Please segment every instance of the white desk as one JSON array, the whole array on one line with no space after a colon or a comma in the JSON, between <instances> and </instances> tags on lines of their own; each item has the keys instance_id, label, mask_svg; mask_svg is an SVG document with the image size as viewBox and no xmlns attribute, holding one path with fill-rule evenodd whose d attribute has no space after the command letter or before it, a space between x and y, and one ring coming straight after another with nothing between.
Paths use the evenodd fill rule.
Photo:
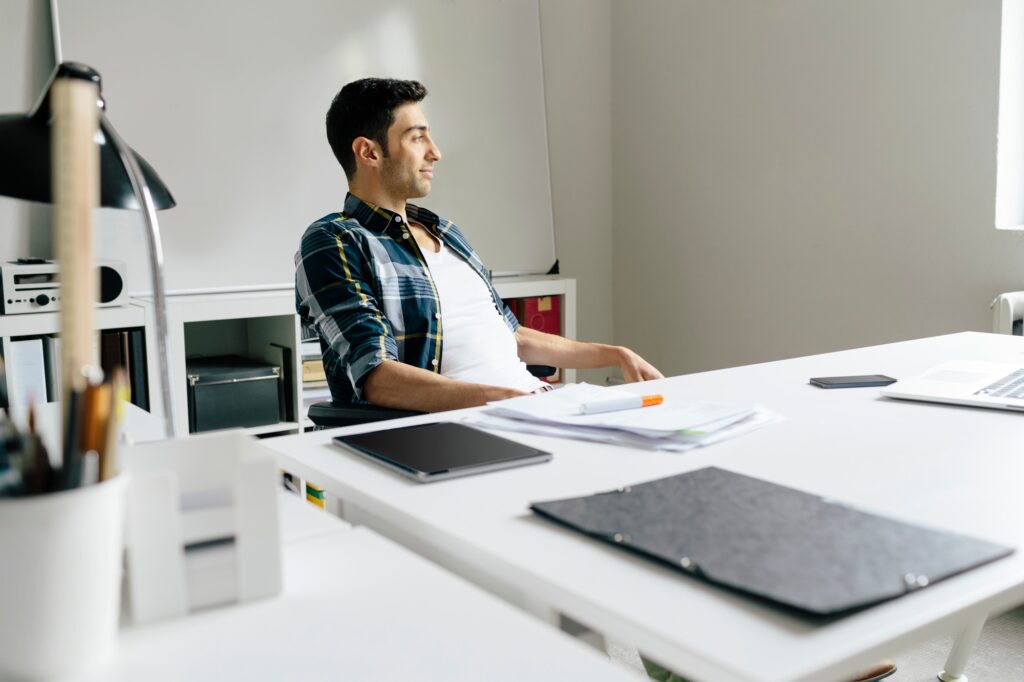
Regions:
<instances>
[{"instance_id":1,"label":"white desk","mask_svg":"<svg viewBox=\"0 0 1024 682\"><path fill-rule=\"evenodd\" d=\"M486 680L588 679L624 682L635 679L587 646L541 623L366 529L354 529L290 495L283 495L281 508L285 586L282 595L268 600L214 609L165 622L123 630L115 661L75 682L118 680L179 681L261 680Z\"/></svg>"},{"instance_id":2,"label":"white desk","mask_svg":"<svg viewBox=\"0 0 1024 682\"><path fill-rule=\"evenodd\" d=\"M349 519L366 524L505 597L540 611L555 610L642 650L672 668L700 680L790 682L838 680L896 650L1024 602L1024 552L825 626L816 626L537 519L527 510L530 502L592 493L712 465L837 498L900 519L980 536L1021 549L1024 545L1020 490L1024 476L1024 416L1015 413L886 400L874 389L821 390L806 384L810 376L883 373L902 378L955 358L1024 361L1024 338L967 333L672 378L643 386L643 392L661 391L668 400L704 399L757 401L779 412L787 420L739 438L681 456L528 435L506 435L556 453L550 464L419 486L327 443L340 429L268 441L279 452L282 467L323 487L344 501ZM400 422L415 423L438 418L425 415Z\"/></svg>"}]
</instances>

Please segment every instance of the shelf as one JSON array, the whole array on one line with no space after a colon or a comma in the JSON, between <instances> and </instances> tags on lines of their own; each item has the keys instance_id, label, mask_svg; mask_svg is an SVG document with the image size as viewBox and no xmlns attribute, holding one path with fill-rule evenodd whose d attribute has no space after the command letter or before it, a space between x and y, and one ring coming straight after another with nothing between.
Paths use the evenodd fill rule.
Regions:
<instances>
[{"instance_id":1,"label":"shelf","mask_svg":"<svg viewBox=\"0 0 1024 682\"><path fill-rule=\"evenodd\" d=\"M295 308L294 291L289 285L248 291L242 290L177 293L167 296L167 340L175 417L179 430L187 431L188 408L185 359L191 355L237 354L281 365L282 355L277 345L291 349L292 405L298 421L281 423L246 429L252 435L264 435L282 432L299 432L313 424L306 418L301 373L303 355L320 356L319 342L302 343ZM576 338L576 284L573 278L537 275L494 278L494 286L502 298L523 298L537 296L562 296L562 331L569 338ZM134 315L132 324L110 324L104 320L104 326L146 326L148 340L154 338L154 307L151 299L145 296L133 298L134 309L145 314L140 318ZM157 386L160 380L155 352L149 352L149 386ZM162 400L156 391L150 390L151 408L155 414L162 414ZM562 375L563 381L574 381L574 370L565 370Z\"/></svg>"},{"instance_id":2,"label":"shelf","mask_svg":"<svg viewBox=\"0 0 1024 682\"><path fill-rule=\"evenodd\" d=\"M504 299L540 296L550 296L559 295L566 296L570 294L575 295L575 280L556 275L545 276L538 275L536 276L523 276L495 277L492 282L499 295Z\"/></svg>"},{"instance_id":3,"label":"shelf","mask_svg":"<svg viewBox=\"0 0 1024 682\"><path fill-rule=\"evenodd\" d=\"M294 290L265 290L246 292L228 292L209 294L187 294L169 295L166 299L169 319L173 318L177 322L190 322L254 318L283 315L295 315ZM134 299L144 306L152 306L152 299L148 297L139 297Z\"/></svg>"},{"instance_id":4,"label":"shelf","mask_svg":"<svg viewBox=\"0 0 1024 682\"><path fill-rule=\"evenodd\" d=\"M60 325L58 312L42 312L11 315L0 315L0 336L13 337L52 334L58 334ZM145 325L145 314L141 308L129 305L104 308L96 308L94 314L94 324L97 330L140 327Z\"/></svg>"},{"instance_id":5,"label":"shelf","mask_svg":"<svg viewBox=\"0 0 1024 682\"><path fill-rule=\"evenodd\" d=\"M298 432L303 427L297 422L280 422L273 424L245 428L246 433L253 435L258 435L288 431Z\"/></svg>"}]
</instances>

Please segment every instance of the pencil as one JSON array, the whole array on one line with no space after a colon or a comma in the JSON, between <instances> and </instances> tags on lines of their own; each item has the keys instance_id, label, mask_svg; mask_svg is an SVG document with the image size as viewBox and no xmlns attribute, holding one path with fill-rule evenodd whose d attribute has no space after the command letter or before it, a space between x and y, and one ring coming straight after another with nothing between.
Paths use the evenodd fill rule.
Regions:
<instances>
[{"instance_id":1,"label":"pencil","mask_svg":"<svg viewBox=\"0 0 1024 682\"><path fill-rule=\"evenodd\" d=\"M117 445L121 422L130 393L125 374L122 368L116 368L111 375L108 408L108 417L99 454L99 481L106 480L116 475L119 470L117 452Z\"/></svg>"},{"instance_id":2,"label":"pencil","mask_svg":"<svg viewBox=\"0 0 1024 682\"><path fill-rule=\"evenodd\" d=\"M69 489L77 486L80 478L81 460L81 452L79 448L79 431L81 420L81 393L73 388L66 391L67 403L65 410L64 439L62 455L62 467L63 489Z\"/></svg>"}]
</instances>

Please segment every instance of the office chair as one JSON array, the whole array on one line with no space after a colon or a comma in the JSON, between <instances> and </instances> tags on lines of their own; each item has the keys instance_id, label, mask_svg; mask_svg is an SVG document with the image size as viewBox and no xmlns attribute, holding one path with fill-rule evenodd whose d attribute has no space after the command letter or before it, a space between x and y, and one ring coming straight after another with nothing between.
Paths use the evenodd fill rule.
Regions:
<instances>
[{"instance_id":1,"label":"office chair","mask_svg":"<svg viewBox=\"0 0 1024 682\"><path fill-rule=\"evenodd\" d=\"M347 403L336 403L332 401L325 401L312 404L309 408L307 415L314 424L314 430L318 430L369 423L423 414L422 412L382 407L364 401ZM527 369L533 375L539 378L551 377L557 370L553 367L544 365L528 365Z\"/></svg>"}]
</instances>

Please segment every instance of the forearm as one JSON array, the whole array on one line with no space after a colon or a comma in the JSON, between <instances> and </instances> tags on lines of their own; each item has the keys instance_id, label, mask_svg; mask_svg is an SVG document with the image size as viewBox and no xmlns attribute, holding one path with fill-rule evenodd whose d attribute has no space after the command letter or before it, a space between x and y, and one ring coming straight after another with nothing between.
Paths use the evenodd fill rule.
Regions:
<instances>
[{"instance_id":1,"label":"forearm","mask_svg":"<svg viewBox=\"0 0 1024 682\"><path fill-rule=\"evenodd\" d=\"M363 387L363 398L378 406L427 412L436 412L482 405L490 401L525 395L522 391L495 386L456 381L432 372L394 360L387 360L371 370Z\"/></svg>"},{"instance_id":2,"label":"forearm","mask_svg":"<svg viewBox=\"0 0 1024 682\"><path fill-rule=\"evenodd\" d=\"M580 342L519 326L516 333L517 349L520 359L529 364L541 364L564 368L585 369L615 366L619 368L625 381L630 382L664 378L659 371L630 349L624 347L604 344Z\"/></svg>"},{"instance_id":3,"label":"forearm","mask_svg":"<svg viewBox=\"0 0 1024 682\"><path fill-rule=\"evenodd\" d=\"M520 359L527 364L549 365L562 368L585 369L613 366L618 366L622 357L623 348L606 344L582 342L520 326L516 332L517 350Z\"/></svg>"}]
</instances>

